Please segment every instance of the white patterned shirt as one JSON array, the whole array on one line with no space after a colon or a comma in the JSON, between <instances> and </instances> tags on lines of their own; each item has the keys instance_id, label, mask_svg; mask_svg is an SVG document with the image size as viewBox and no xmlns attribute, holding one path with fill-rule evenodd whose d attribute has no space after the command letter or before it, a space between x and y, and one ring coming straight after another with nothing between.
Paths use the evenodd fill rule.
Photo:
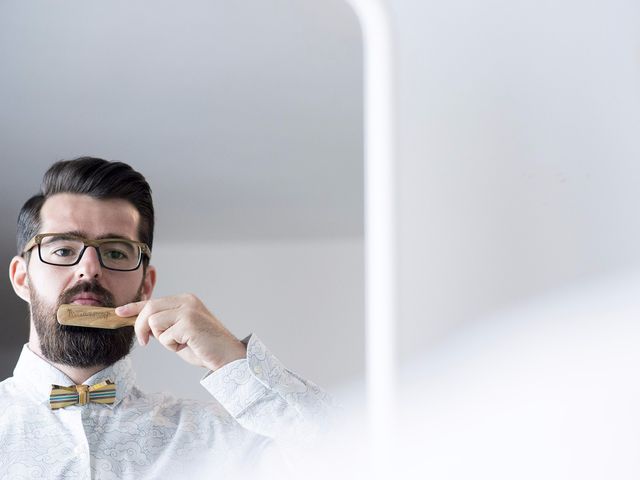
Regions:
<instances>
[{"instance_id":1,"label":"white patterned shirt","mask_svg":"<svg viewBox=\"0 0 640 480\"><path fill-rule=\"evenodd\" d=\"M24 346L12 377L0 382L0 479L122 479L237 478L239 469L250 472L264 464L286 460L288 448L304 443L322 430L332 406L327 394L310 382L304 380L288 370L270 353L256 336L252 334L247 345L247 357L230 363L202 377L201 384L213 395L212 402L178 399L164 393L146 394L135 386L135 376L128 356L94 375L84 383L91 386L109 379L116 383L116 399L113 405L91 403L50 410L49 399L52 384L67 386L74 383L69 377Z\"/></svg>"}]
</instances>

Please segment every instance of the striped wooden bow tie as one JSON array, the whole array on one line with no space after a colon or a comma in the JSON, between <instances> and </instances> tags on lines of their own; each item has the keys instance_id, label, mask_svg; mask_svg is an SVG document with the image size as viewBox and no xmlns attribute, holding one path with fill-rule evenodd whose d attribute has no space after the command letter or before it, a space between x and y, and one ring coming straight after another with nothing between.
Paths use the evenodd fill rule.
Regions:
<instances>
[{"instance_id":1,"label":"striped wooden bow tie","mask_svg":"<svg viewBox=\"0 0 640 480\"><path fill-rule=\"evenodd\" d=\"M74 385L66 387L53 384L50 396L50 405L51 409L63 408L72 405L84 405L90 402L106 404L112 404L115 402L116 390L116 386L111 380L107 380L101 383L90 386L86 385Z\"/></svg>"}]
</instances>

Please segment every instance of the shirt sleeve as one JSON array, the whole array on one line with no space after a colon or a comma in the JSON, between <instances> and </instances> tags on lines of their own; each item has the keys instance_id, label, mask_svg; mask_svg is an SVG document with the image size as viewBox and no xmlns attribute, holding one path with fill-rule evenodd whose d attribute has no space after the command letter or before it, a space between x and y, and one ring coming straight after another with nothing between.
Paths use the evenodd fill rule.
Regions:
<instances>
[{"instance_id":1,"label":"shirt sleeve","mask_svg":"<svg viewBox=\"0 0 640 480\"><path fill-rule=\"evenodd\" d=\"M243 341L247 344L247 358L234 361L213 372L209 372L201 379L201 383L216 399L244 428L273 439L280 443L313 441L328 431L335 408L332 398L315 384L302 378L284 367L280 361L269 351L256 335L252 335Z\"/></svg>"}]
</instances>

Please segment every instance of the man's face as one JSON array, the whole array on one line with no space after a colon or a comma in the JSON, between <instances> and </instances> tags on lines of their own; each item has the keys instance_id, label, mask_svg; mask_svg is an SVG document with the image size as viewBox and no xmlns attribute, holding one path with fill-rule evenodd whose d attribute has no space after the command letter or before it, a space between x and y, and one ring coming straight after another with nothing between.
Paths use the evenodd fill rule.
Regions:
<instances>
[{"instance_id":1,"label":"man's face","mask_svg":"<svg viewBox=\"0 0 640 480\"><path fill-rule=\"evenodd\" d=\"M143 267L129 272L109 270L101 267L96 249L90 246L86 249L79 263L73 266L55 266L40 262L36 246L31 252L27 270L27 280L32 320L39 338L42 354L51 361L79 367L86 367L111 364L126 355L131 349L134 333L132 327L110 330L58 325L56 318L57 309L63 302L115 307L150 297L154 278L144 277ZM139 214L133 205L123 200L98 200L85 195L69 194L57 194L47 199L41 210L41 224L40 233L71 233L90 239L112 237L139 240L137 232L140 219Z\"/></svg>"}]
</instances>

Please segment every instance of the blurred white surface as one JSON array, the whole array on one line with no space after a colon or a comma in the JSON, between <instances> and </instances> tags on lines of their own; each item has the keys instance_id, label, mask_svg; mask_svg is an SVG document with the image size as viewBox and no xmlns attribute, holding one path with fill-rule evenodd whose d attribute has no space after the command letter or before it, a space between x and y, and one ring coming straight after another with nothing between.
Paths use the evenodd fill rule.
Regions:
<instances>
[{"instance_id":1,"label":"blurred white surface","mask_svg":"<svg viewBox=\"0 0 640 480\"><path fill-rule=\"evenodd\" d=\"M401 434L404 444L397 454L396 466L413 465L433 478L605 479L637 479L640 475L640 411L637 406L640 401L640 272L619 275L609 276L573 286L484 319L479 325L458 332L432 351L416 357L405 368Z\"/></svg>"},{"instance_id":2,"label":"blurred white surface","mask_svg":"<svg viewBox=\"0 0 640 480\"><path fill-rule=\"evenodd\" d=\"M580 283L484 318L451 335L436 348L415 355L403 364L399 393L398 426L389 453L395 478L464 480L469 479L637 479L640 475L640 381L638 373L640 365L640 272L620 272L614 275ZM367 437L359 408L347 408L345 427L315 459L312 478L360 478L370 468L371 460L366 451ZM370 471L370 478L389 478Z\"/></svg>"}]
</instances>

